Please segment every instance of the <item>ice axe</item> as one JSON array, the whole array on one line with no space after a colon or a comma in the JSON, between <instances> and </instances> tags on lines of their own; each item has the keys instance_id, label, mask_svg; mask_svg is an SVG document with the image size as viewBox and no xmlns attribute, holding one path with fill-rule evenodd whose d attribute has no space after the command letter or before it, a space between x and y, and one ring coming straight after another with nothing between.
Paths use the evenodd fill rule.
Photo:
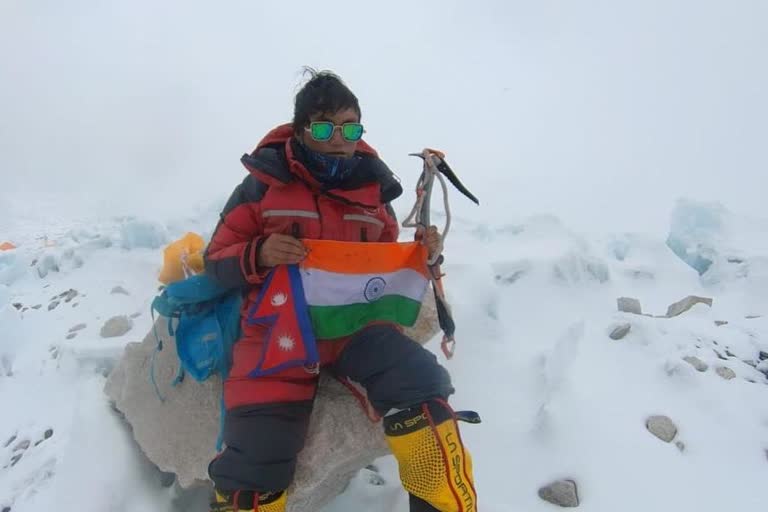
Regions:
<instances>
[{"instance_id":1,"label":"ice axe","mask_svg":"<svg viewBox=\"0 0 768 512\"><path fill-rule=\"evenodd\" d=\"M438 251L427 260L434 292L440 328L445 333L440 347L448 360L452 357L455 349L455 323L446 299L441 279L443 275L440 266L444 259L442 255L443 244L450 229L451 217L446 179L464 195L475 203L479 205L479 201L461 182L446 161L444 153L428 148L419 153L409 154L423 159L423 170L417 182L416 189L416 203L407 218L402 222L402 226L426 230L431 225L430 216L431 196L435 178L439 180L442 190L446 221L444 228L441 234L441 245Z\"/></svg>"}]
</instances>

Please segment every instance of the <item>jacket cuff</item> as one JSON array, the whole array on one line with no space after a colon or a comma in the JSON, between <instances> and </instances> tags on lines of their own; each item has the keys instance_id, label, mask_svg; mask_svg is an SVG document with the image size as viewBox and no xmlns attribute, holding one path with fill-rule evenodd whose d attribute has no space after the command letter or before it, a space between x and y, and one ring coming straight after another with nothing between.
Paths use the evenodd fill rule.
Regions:
<instances>
[{"instance_id":1,"label":"jacket cuff","mask_svg":"<svg viewBox=\"0 0 768 512\"><path fill-rule=\"evenodd\" d=\"M260 267L258 264L258 257L262 246L266 239L266 237L259 236L250 241L243 252L241 264L243 270L243 274L247 282L251 284L257 284L262 282L266 277L270 269L266 267Z\"/></svg>"}]
</instances>

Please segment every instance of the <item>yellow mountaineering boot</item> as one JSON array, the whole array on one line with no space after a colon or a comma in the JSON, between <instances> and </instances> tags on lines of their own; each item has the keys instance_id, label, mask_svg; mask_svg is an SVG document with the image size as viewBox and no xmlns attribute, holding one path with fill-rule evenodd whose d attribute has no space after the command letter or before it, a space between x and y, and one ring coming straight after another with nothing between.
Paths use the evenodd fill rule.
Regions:
<instances>
[{"instance_id":1,"label":"yellow mountaineering boot","mask_svg":"<svg viewBox=\"0 0 768 512\"><path fill-rule=\"evenodd\" d=\"M214 500L210 508L210 512L285 512L286 506L287 493L283 491L268 493L256 493L252 491L222 491L217 489L215 492Z\"/></svg>"},{"instance_id":2,"label":"yellow mountaineering boot","mask_svg":"<svg viewBox=\"0 0 768 512\"><path fill-rule=\"evenodd\" d=\"M401 481L404 487L408 492L426 502L440 512L477 512L477 496L474 487L471 456L463 445L459 432L455 415L446 401L434 400L420 406L402 411L384 418L384 426L387 442L398 462Z\"/></svg>"}]
</instances>

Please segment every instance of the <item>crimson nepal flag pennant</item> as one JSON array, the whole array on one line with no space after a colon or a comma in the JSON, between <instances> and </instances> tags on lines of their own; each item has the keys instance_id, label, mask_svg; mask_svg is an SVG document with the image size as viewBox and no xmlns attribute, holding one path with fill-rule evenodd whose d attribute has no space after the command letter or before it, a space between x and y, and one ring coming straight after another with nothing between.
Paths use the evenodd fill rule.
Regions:
<instances>
[{"instance_id":1,"label":"crimson nepal flag pennant","mask_svg":"<svg viewBox=\"0 0 768 512\"><path fill-rule=\"evenodd\" d=\"M297 265L279 265L272 270L263 286L258 298L248 313L247 322L251 325L261 325L267 328L261 356L255 368L248 375L252 377L272 374L287 368L303 365L310 367L315 365L320 361L299 272Z\"/></svg>"}]
</instances>

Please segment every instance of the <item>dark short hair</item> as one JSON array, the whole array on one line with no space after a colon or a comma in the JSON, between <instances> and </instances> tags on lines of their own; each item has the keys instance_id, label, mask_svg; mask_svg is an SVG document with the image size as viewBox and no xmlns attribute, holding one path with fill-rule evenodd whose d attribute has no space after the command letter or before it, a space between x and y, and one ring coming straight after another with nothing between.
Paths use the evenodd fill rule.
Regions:
<instances>
[{"instance_id":1,"label":"dark short hair","mask_svg":"<svg viewBox=\"0 0 768 512\"><path fill-rule=\"evenodd\" d=\"M311 77L296 94L293 121L294 132L298 133L309 125L311 116L320 113L333 113L350 108L355 110L360 117L361 113L358 99L344 83L340 77L333 72L325 70L319 72L306 66L305 73Z\"/></svg>"}]
</instances>

